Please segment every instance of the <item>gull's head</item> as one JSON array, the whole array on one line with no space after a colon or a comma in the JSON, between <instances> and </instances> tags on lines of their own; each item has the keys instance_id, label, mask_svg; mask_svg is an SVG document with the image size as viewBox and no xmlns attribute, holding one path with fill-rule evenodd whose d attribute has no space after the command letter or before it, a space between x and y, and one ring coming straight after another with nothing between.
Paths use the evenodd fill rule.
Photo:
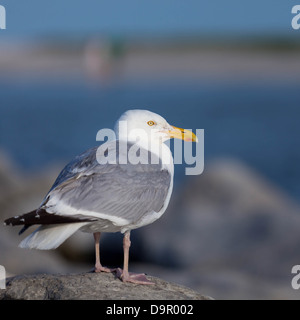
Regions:
<instances>
[{"instance_id":1,"label":"gull's head","mask_svg":"<svg viewBox=\"0 0 300 320\"><path fill-rule=\"evenodd\" d=\"M178 128L169 124L163 117L155 113L151 112L147 110L128 110L119 118L116 124L115 129L118 139L136 142L140 140L147 142L161 143L167 141L168 139L175 138L181 139L187 141L192 141L197 142L198 140L195 134L188 130L184 129Z\"/></svg>"}]
</instances>

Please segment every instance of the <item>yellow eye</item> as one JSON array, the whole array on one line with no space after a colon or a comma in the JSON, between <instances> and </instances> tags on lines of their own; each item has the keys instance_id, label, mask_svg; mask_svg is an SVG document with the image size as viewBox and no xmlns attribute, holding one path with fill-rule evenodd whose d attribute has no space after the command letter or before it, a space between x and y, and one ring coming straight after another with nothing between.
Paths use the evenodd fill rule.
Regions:
<instances>
[{"instance_id":1,"label":"yellow eye","mask_svg":"<svg viewBox=\"0 0 300 320\"><path fill-rule=\"evenodd\" d=\"M155 124L155 122L153 121L149 121L146 123L150 126L156 125Z\"/></svg>"}]
</instances>

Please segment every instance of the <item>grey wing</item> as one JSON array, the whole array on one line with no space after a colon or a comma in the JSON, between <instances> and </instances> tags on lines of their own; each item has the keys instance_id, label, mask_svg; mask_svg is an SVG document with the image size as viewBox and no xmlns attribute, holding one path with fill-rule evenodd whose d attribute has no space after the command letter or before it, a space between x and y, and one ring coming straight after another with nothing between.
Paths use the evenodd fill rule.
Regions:
<instances>
[{"instance_id":1,"label":"grey wing","mask_svg":"<svg viewBox=\"0 0 300 320\"><path fill-rule=\"evenodd\" d=\"M101 165L97 162L96 157L97 148L93 148L78 157L76 161L71 162L62 172L48 194L47 199L43 207L47 210L48 202L53 207L53 199L77 210L78 214L81 212L101 213L116 217L120 217L133 222L137 221L146 214L153 211L158 212L164 205L169 189L171 182L171 175L168 170L162 168L161 163L155 164L119 164L118 161L114 164L105 164ZM152 155L144 153L149 160ZM118 149L118 141L116 145L112 147ZM108 143L107 146L113 146Z\"/></svg>"},{"instance_id":2,"label":"grey wing","mask_svg":"<svg viewBox=\"0 0 300 320\"><path fill-rule=\"evenodd\" d=\"M77 177L80 173L84 173L87 174L88 170L86 169L92 169L96 164L96 156L97 148L99 147L94 147L77 156L69 163L68 163L60 173L54 183L49 192L50 192L58 186L64 183L64 182Z\"/></svg>"}]
</instances>

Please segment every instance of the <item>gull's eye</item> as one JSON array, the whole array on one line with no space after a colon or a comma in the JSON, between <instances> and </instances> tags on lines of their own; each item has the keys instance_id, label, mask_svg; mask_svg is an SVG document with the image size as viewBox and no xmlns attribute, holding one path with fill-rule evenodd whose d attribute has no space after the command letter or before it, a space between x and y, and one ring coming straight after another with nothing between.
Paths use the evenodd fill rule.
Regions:
<instances>
[{"instance_id":1,"label":"gull's eye","mask_svg":"<svg viewBox=\"0 0 300 320\"><path fill-rule=\"evenodd\" d=\"M149 121L146 123L150 126L152 126L156 124L154 121Z\"/></svg>"}]
</instances>

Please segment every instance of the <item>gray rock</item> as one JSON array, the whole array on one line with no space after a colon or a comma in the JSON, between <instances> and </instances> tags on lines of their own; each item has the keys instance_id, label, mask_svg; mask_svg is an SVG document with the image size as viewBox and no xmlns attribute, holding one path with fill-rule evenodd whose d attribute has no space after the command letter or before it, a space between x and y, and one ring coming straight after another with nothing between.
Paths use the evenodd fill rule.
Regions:
<instances>
[{"instance_id":1,"label":"gray rock","mask_svg":"<svg viewBox=\"0 0 300 320\"><path fill-rule=\"evenodd\" d=\"M299 262L300 250L299 246L300 238L299 228L300 224L300 209L299 204L288 196L281 188L268 181L258 172L244 164L230 159L221 159L217 161L208 163L203 174L199 176L187 177L186 182L174 191L168 210L159 221L135 231L141 238L145 260L156 266L167 266L171 270L178 270L182 272L173 273L160 271L155 273L148 269L150 273L170 281L177 277L177 282L188 286L194 289L204 291L218 299L235 298L256 299L277 298L294 299L298 294L291 286L291 268Z\"/></svg>"},{"instance_id":2,"label":"gray rock","mask_svg":"<svg viewBox=\"0 0 300 320\"><path fill-rule=\"evenodd\" d=\"M0 290L0 300L12 299L15 300L156 300L207 300L212 298L204 296L193 290L153 277L148 277L155 285L140 285L123 283L112 274L100 273L82 273L80 274L56 275L50 274L30 275L16 276L7 280L7 285L5 290Z\"/></svg>"}]
</instances>

